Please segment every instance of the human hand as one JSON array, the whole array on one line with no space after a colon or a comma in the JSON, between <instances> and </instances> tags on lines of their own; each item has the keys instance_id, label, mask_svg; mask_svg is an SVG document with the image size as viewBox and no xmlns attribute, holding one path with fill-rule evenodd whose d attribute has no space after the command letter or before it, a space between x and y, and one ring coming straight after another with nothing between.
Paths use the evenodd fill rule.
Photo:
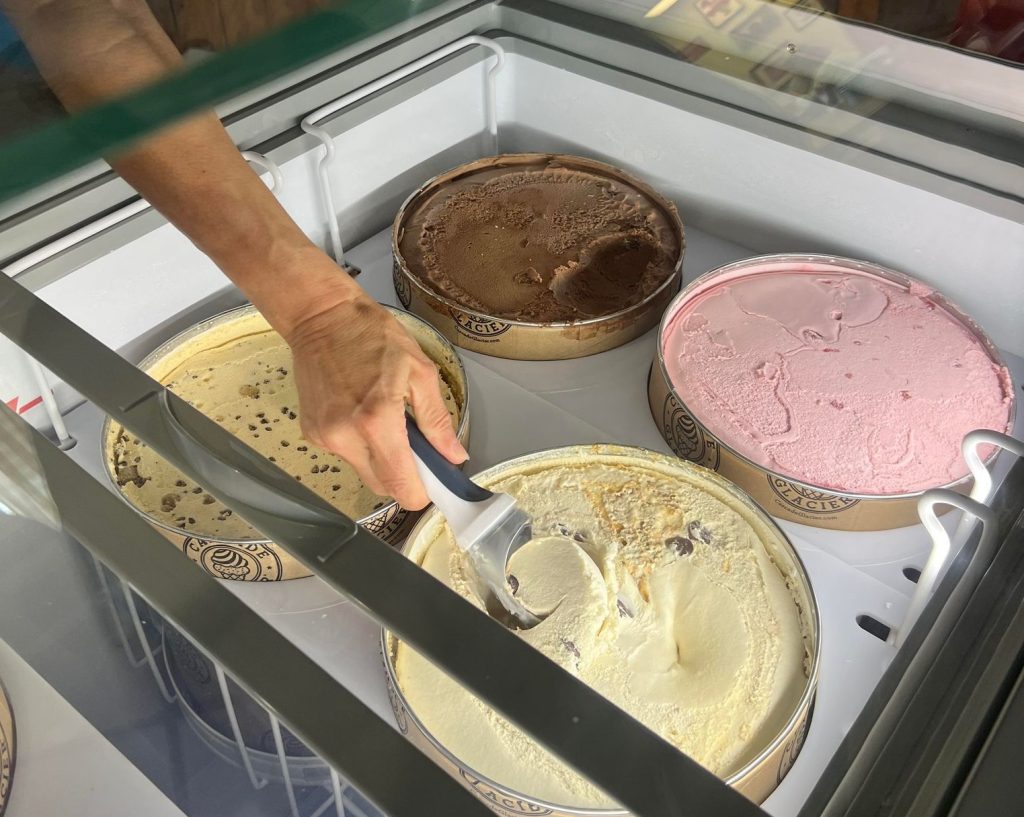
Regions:
<instances>
[{"instance_id":1,"label":"human hand","mask_svg":"<svg viewBox=\"0 0 1024 817\"><path fill-rule=\"evenodd\" d=\"M300 418L303 435L312 442L345 458L369 488L380 495L394 497L402 507L415 510L426 506L429 501L416 470L405 426L405 405L408 401L425 436L447 459L458 464L469 458L456 435L439 387L437 368L393 316L359 289L349 297L299 320L285 335L293 354L295 375L300 401Z\"/></svg>"}]
</instances>

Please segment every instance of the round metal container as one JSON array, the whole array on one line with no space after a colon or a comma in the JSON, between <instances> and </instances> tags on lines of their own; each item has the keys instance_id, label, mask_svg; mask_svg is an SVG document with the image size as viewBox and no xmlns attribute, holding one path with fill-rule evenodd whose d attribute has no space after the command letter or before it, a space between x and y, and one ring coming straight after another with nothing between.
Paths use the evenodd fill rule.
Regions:
<instances>
[{"instance_id":1,"label":"round metal container","mask_svg":"<svg viewBox=\"0 0 1024 817\"><path fill-rule=\"evenodd\" d=\"M771 263L785 264L814 263L866 272L905 288L920 284L906 275L866 262L824 255L766 255L733 263L709 272L689 284L668 307L659 328L657 351L648 380L648 400L653 417L667 443L678 456L717 471L746 490L755 500L776 517L821 528L852 531L881 530L919 524L917 504L923 491L892 495L873 495L842 492L813 485L770 470L753 462L731 448L714 434L689 409L684 398L670 382L664 362L665 335L672 319L683 303L717 279L737 274L746 268ZM997 349L972 319L938 293L932 292L932 299L972 333L984 346L996 364L1005 368ZM973 481L969 475L950 484L932 486L951 489L964 494L969 493ZM1008 425L1012 428L1016 406L1012 388ZM988 466L998 453L994 450L985 461Z\"/></svg>"},{"instance_id":2,"label":"round metal container","mask_svg":"<svg viewBox=\"0 0 1024 817\"><path fill-rule=\"evenodd\" d=\"M771 518L743 491L716 473L657 452L626 446L600 444L553 449L519 457L488 469L475 476L473 480L484 486L517 472L572 458L610 460L652 467L663 473L685 475L710 482L734 499L739 510L764 525L774 540L762 542L792 591L804 626L806 684L796 707L782 729L755 757L725 781L755 803L762 803L788 773L803 746L812 713L818 680L820 656L820 628L817 607L808 577L796 550ZM394 664L398 638L384 629L381 644L388 696L400 731L498 814L507 817L526 815L552 815L556 817L628 817L629 813L620 809L580 808L550 803L510 789L477 773L462 762L437 741L410 707L399 686ZM422 550L417 537L437 512L432 506L410 533L402 552L415 561Z\"/></svg>"},{"instance_id":3,"label":"round metal container","mask_svg":"<svg viewBox=\"0 0 1024 817\"><path fill-rule=\"evenodd\" d=\"M212 751L235 766L241 763L240 748L235 738L227 703L214 665L186 638L165 622L162 640L165 667L173 690L191 728ZM268 712L226 675L224 680L230 704L249 764L259 777L282 781L284 772ZM330 785L330 768L282 724L280 730L284 761L288 776L293 785Z\"/></svg>"},{"instance_id":4,"label":"round metal container","mask_svg":"<svg viewBox=\"0 0 1024 817\"><path fill-rule=\"evenodd\" d=\"M10 797L15 767L16 738L14 717L9 698L1 681L0 684L0 817L4 814Z\"/></svg>"},{"instance_id":5,"label":"round metal container","mask_svg":"<svg viewBox=\"0 0 1024 817\"><path fill-rule=\"evenodd\" d=\"M435 326L456 346L496 357L526 360L551 360L583 357L617 347L643 334L658 324L659 316L680 287L685 243L683 226L674 204L648 185L619 169L601 162L569 155L553 154L507 154L467 163L432 179L412 194L400 208L392 229L393 277L396 293L404 307ZM620 181L642 193L663 212L675 231L679 246L679 254L672 272L662 285L639 303L609 315L581 320L542 323L508 319L475 312L435 292L410 271L399 247L408 213L424 198L451 181L469 175L485 167L514 167L548 160Z\"/></svg>"},{"instance_id":6,"label":"round metal container","mask_svg":"<svg viewBox=\"0 0 1024 817\"><path fill-rule=\"evenodd\" d=\"M312 574L284 549L267 540L238 540L205 538L166 524L134 506L118 487L114 467L114 448L121 426L107 418L102 433L105 471L117 494L193 561L218 578L248 581L272 581L306 577ZM435 329L409 313L385 306L413 337L431 360L437 365L459 408L458 437L465 447L470 439L468 382L462 363L454 349ZM393 500L357 521L362 527L390 544L400 544L420 512L403 509ZM254 306L248 305L218 315L189 328L163 344L140 363L139 368L148 372L175 350L211 329L256 311ZM228 564L234 568L229 572L218 571L217 566Z\"/></svg>"}]
</instances>

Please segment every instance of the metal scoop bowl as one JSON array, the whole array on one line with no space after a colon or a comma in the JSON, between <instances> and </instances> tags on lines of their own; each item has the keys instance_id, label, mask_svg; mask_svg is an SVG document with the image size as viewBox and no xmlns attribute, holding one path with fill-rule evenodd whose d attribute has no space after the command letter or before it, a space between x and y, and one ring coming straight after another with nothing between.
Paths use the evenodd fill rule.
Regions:
<instances>
[{"instance_id":1,"label":"metal scoop bowl","mask_svg":"<svg viewBox=\"0 0 1024 817\"><path fill-rule=\"evenodd\" d=\"M500 613L506 613L505 623L522 629L535 626L541 620L516 599L507 579L507 564L512 555L532 538L532 520L509 494L493 493L479 486L436 450L424 436L412 417L406 414L407 431L419 475L432 502L444 516L459 548L466 554L479 582L477 589L493 617L503 618ZM499 603L501 610L488 603L492 598Z\"/></svg>"}]
</instances>

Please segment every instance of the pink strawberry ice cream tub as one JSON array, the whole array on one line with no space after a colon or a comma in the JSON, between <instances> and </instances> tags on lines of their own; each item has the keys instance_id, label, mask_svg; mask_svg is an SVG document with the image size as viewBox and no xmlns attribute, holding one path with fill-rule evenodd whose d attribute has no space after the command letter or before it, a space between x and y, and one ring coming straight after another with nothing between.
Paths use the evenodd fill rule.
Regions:
<instances>
[{"instance_id":1,"label":"pink strawberry ice cream tub","mask_svg":"<svg viewBox=\"0 0 1024 817\"><path fill-rule=\"evenodd\" d=\"M687 286L671 303L661 322L657 355L649 379L649 405L664 437L677 455L718 471L744 488L774 516L819 527L848 530L879 530L918 523L916 501L924 491L942 486L966 493L972 484L961 450L962 437L976 428L1008 432L1016 411L1010 374L989 338L968 316L930 287L905 275L865 262L820 255L771 255L740 261L708 273Z\"/></svg>"}]
</instances>

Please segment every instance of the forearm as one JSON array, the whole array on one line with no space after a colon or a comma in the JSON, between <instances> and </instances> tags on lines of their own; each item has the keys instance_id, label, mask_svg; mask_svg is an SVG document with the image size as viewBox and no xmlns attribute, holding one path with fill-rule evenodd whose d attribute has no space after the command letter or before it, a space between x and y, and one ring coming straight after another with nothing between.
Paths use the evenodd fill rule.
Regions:
<instances>
[{"instance_id":1,"label":"forearm","mask_svg":"<svg viewBox=\"0 0 1024 817\"><path fill-rule=\"evenodd\" d=\"M286 336L311 308L324 308L353 296L358 287L343 271L323 262L323 258L243 159L214 114L205 113L174 125L110 159L112 166L221 268ZM45 78L66 107L74 111L143 86L181 67L180 55L141 0L0 0L28 47Z\"/></svg>"}]
</instances>

